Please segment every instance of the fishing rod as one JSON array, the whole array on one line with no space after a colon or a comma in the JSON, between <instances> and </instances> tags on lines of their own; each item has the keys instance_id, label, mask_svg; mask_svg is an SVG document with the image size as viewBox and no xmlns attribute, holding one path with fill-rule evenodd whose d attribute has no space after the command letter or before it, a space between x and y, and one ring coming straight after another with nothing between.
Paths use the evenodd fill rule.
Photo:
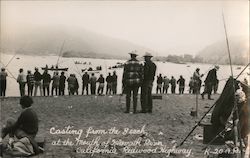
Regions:
<instances>
[{"instance_id":1,"label":"fishing rod","mask_svg":"<svg viewBox=\"0 0 250 158\"><path fill-rule=\"evenodd\" d=\"M236 87L235 89L234 79L233 81L233 88L234 98L234 102L235 110L234 108L236 115L236 120L233 120L234 126L235 141L235 145L237 146L237 142L240 141L240 144L241 158L243 154L242 146L241 133L241 129L237 127L239 119L238 107L237 106L235 93ZM224 27L226 42L227 46L227 50L229 59L231 74L232 78L234 76L233 73L232 62L231 58L231 54L230 50L228 37L227 33L227 29L226 27L224 15L223 11L222 10L222 15Z\"/></svg>"},{"instance_id":2,"label":"fishing rod","mask_svg":"<svg viewBox=\"0 0 250 158\"><path fill-rule=\"evenodd\" d=\"M65 42L65 40L64 40L60 50L59 53L58 59L57 60L57 64L56 65L58 66L59 59L61 55L61 53L63 49Z\"/></svg>"},{"instance_id":3,"label":"fishing rod","mask_svg":"<svg viewBox=\"0 0 250 158\"><path fill-rule=\"evenodd\" d=\"M7 64L4 66L7 67L8 66L17 54L14 54Z\"/></svg>"},{"instance_id":4,"label":"fishing rod","mask_svg":"<svg viewBox=\"0 0 250 158\"><path fill-rule=\"evenodd\" d=\"M17 80L17 78L15 78L13 74L9 71L7 67L4 68L9 72L9 74L13 77L9 77L14 79ZM0 63L2 63L4 65L2 61L0 61Z\"/></svg>"}]
</instances>

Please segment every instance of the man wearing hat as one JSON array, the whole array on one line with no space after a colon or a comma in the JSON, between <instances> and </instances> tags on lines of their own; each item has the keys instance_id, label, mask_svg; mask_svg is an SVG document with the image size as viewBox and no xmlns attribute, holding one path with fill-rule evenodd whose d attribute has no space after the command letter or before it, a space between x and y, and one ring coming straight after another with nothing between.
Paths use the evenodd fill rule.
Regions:
<instances>
[{"instance_id":1,"label":"man wearing hat","mask_svg":"<svg viewBox=\"0 0 250 158\"><path fill-rule=\"evenodd\" d=\"M209 71L207 76L204 82L205 82L205 87L204 92L200 95L202 95L202 99L204 99L204 95L207 94L208 94L208 99L210 100L214 100L211 98L212 88L217 82L217 72L219 68L220 67L216 65L214 68Z\"/></svg>"},{"instance_id":2,"label":"man wearing hat","mask_svg":"<svg viewBox=\"0 0 250 158\"><path fill-rule=\"evenodd\" d=\"M196 68L195 72L193 74L193 85L194 83L193 88L193 93L196 94L200 94L201 82L202 84L201 77L205 76L202 74L200 74L200 68Z\"/></svg>"},{"instance_id":3,"label":"man wearing hat","mask_svg":"<svg viewBox=\"0 0 250 158\"><path fill-rule=\"evenodd\" d=\"M144 68L144 77L142 85L141 99L142 113L152 113L152 88L155 75L156 69L156 64L151 61L152 55L150 53L146 52L146 54L144 56L145 61Z\"/></svg>"},{"instance_id":4,"label":"man wearing hat","mask_svg":"<svg viewBox=\"0 0 250 158\"><path fill-rule=\"evenodd\" d=\"M125 113L129 113L130 109L130 104L131 92L133 92L133 113L137 113L136 108L137 110L137 98L139 87L141 86L143 78L143 67L140 63L136 58L137 54L134 52L130 53L131 59L126 62L124 66L124 69L122 81L124 89L124 91L126 95L126 109Z\"/></svg>"}]
</instances>

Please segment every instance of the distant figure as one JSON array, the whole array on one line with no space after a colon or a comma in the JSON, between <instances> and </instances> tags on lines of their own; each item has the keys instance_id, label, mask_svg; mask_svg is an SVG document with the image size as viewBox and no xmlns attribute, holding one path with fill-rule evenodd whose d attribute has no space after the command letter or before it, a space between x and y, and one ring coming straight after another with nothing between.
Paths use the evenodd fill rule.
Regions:
<instances>
[{"instance_id":1,"label":"distant figure","mask_svg":"<svg viewBox=\"0 0 250 158\"><path fill-rule=\"evenodd\" d=\"M55 89L55 94L58 95L59 93L59 87L60 77L57 71L55 73L54 71L54 76L52 78L53 83L52 81L52 87L51 94L53 97L53 93Z\"/></svg>"},{"instance_id":2,"label":"distant figure","mask_svg":"<svg viewBox=\"0 0 250 158\"><path fill-rule=\"evenodd\" d=\"M85 73L82 77L82 85L83 83L82 88L82 95L84 95L84 91L86 88L86 93L88 96L88 88L89 90L88 86L89 82L89 78L90 78L87 72L85 72Z\"/></svg>"},{"instance_id":3,"label":"distant figure","mask_svg":"<svg viewBox=\"0 0 250 158\"><path fill-rule=\"evenodd\" d=\"M9 148L14 148L15 144L17 145L17 141L22 146L32 146L32 150L28 148L24 152L35 155L39 153L39 148L36 142L35 143L35 138L38 132L38 126L39 128L38 121L38 117L36 113L31 107L33 103L33 101L31 97L27 96L22 96L20 99L20 104L23 110L17 120L9 119L8 119L6 124L2 130L2 134L1 136L3 140L7 135L9 136L9 140L13 140L13 142L9 142ZM9 151L15 153L20 153L19 150L15 151L13 149ZM25 137L29 141L24 141ZM19 148L17 146L15 149Z\"/></svg>"},{"instance_id":4,"label":"distant figure","mask_svg":"<svg viewBox=\"0 0 250 158\"><path fill-rule=\"evenodd\" d=\"M126 109L125 113L129 113L130 111L131 93L132 91L133 95L133 112L134 114L137 113L137 97L139 88L141 85L143 77L143 67L140 63L136 58L137 54L133 52L131 53L129 53L131 58L131 59L126 62L124 66L123 76L122 79L122 83L124 88L124 92L126 95Z\"/></svg>"},{"instance_id":5,"label":"distant figure","mask_svg":"<svg viewBox=\"0 0 250 158\"><path fill-rule=\"evenodd\" d=\"M74 73L73 76L74 77L76 81L74 87L74 91L76 94L77 96L79 94L78 90L79 88L79 84L77 79Z\"/></svg>"},{"instance_id":6,"label":"distant figure","mask_svg":"<svg viewBox=\"0 0 250 158\"><path fill-rule=\"evenodd\" d=\"M114 71L112 77L112 92L114 95L117 94L117 78L116 71Z\"/></svg>"},{"instance_id":7,"label":"distant figure","mask_svg":"<svg viewBox=\"0 0 250 158\"><path fill-rule=\"evenodd\" d=\"M24 73L22 68L20 69L19 70L19 74L17 78L17 82L19 83L20 96L24 96L25 95L25 91L26 77Z\"/></svg>"},{"instance_id":8,"label":"distant figure","mask_svg":"<svg viewBox=\"0 0 250 158\"><path fill-rule=\"evenodd\" d=\"M97 90L98 95L102 95L103 94L104 86L104 78L102 74L100 74L100 76L97 81L98 83L99 81L98 92Z\"/></svg>"},{"instance_id":9,"label":"distant figure","mask_svg":"<svg viewBox=\"0 0 250 158\"><path fill-rule=\"evenodd\" d=\"M28 92L28 96L32 96L33 92L34 85L35 81L34 80L34 76L29 69L27 72L26 81L27 79Z\"/></svg>"},{"instance_id":10,"label":"distant figure","mask_svg":"<svg viewBox=\"0 0 250 158\"><path fill-rule=\"evenodd\" d=\"M193 94L200 94L201 84L202 84L201 77L203 77L203 74L200 74L200 68L197 68L193 74L194 87L193 88Z\"/></svg>"},{"instance_id":11,"label":"distant figure","mask_svg":"<svg viewBox=\"0 0 250 158\"><path fill-rule=\"evenodd\" d=\"M162 74L159 74L159 76L157 76L157 83L156 94L158 94L158 90L161 94L162 92L162 85L163 81Z\"/></svg>"},{"instance_id":12,"label":"distant figure","mask_svg":"<svg viewBox=\"0 0 250 158\"><path fill-rule=\"evenodd\" d=\"M91 94L94 95L96 94L96 85L97 79L94 73L93 72L90 78L90 84Z\"/></svg>"},{"instance_id":13,"label":"distant figure","mask_svg":"<svg viewBox=\"0 0 250 158\"><path fill-rule=\"evenodd\" d=\"M208 94L208 99L210 100L214 100L211 98L212 88L216 83L217 81L217 72L219 68L220 67L216 65L214 68L209 71L207 76L204 82L205 82L205 87L204 92L200 95L202 95L202 99L204 99L204 95L207 94Z\"/></svg>"},{"instance_id":14,"label":"distant figure","mask_svg":"<svg viewBox=\"0 0 250 158\"><path fill-rule=\"evenodd\" d=\"M75 91L76 79L73 74L70 74L70 75L67 80L68 84L68 91L69 95L74 95Z\"/></svg>"},{"instance_id":15,"label":"distant figure","mask_svg":"<svg viewBox=\"0 0 250 158\"><path fill-rule=\"evenodd\" d=\"M48 74L48 70L45 69L43 75L42 74L43 82L43 92L45 97L46 95L46 90L47 92L47 96L51 95L50 94L50 88L51 76L52 75Z\"/></svg>"},{"instance_id":16,"label":"distant figure","mask_svg":"<svg viewBox=\"0 0 250 158\"><path fill-rule=\"evenodd\" d=\"M40 92L40 96L42 96L42 84L41 79L42 81L42 76L40 72L39 73L38 68L35 68L34 76L35 84L34 96L38 95L37 94L37 88L39 87Z\"/></svg>"},{"instance_id":17,"label":"distant figure","mask_svg":"<svg viewBox=\"0 0 250 158\"><path fill-rule=\"evenodd\" d=\"M64 72L61 72L60 78L59 81L59 95L63 95L61 96L65 95L65 85L66 77L64 76Z\"/></svg>"},{"instance_id":18,"label":"distant figure","mask_svg":"<svg viewBox=\"0 0 250 158\"><path fill-rule=\"evenodd\" d=\"M6 71L5 72L5 68L1 68L0 77L0 96L4 96L5 98L6 93L7 81L7 77L8 75Z\"/></svg>"},{"instance_id":19,"label":"distant figure","mask_svg":"<svg viewBox=\"0 0 250 158\"><path fill-rule=\"evenodd\" d=\"M171 93L174 94L175 94L176 86L176 79L172 76L170 81L171 87Z\"/></svg>"},{"instance_id":20,"label":"distant figure","mask_svg":"<svg viewBox=\"0 0 250 158\"><path fill-rule=\"evenodd\" d=\"M163 93L167 94L168 92L169 85L170 81L167 77L168 76L164 76L163 83Z\"/></svg>"},{"instance_id":21,"label":"distant figure","mask_svg":"<svg viewBox=\"0 0 250 158\"><path fill-rule=\"evenodd\" d=\"M152 97L152 90L154 78L155 78L156 66L154 62L152 62L151 58L153 57L150 53L146 52L144 56L144 59L145 61L143 69L144 75L141 92L141 99L142 113L152 113L153 106Z\"/></svg>"},{"instance_id":22,"label":"distant figure","mask_svg":"<svg viewBox=\"0 0 250 158\"><path fill-rule=\"evenodd\" d=\"M189 94L190 94L194 92L194 82L193 77L191 77L189 83Z\"/></svg>"},{"instance_id":23,"label":"distant figure","mask_svg":"<svg viewBox=\"0 0 250 158\"><path fill-rule=\"evenodd\" d=\"M185 84L185 80L182 75L181 75L177 82L178 85L179 83L179 94L184 94Z\"/></svg>"},{"instance_id":24,"label":"distant figure","mask_svg":"<svg viewBox=\"0 0 250 158\"><path fill-rule=\"evenodd\" d=\"M111 95L112 87L112 77L110 72L106 78L107 85L106 88L106 95L109 95L107 94Z\"/></svg>"}]
</instances>

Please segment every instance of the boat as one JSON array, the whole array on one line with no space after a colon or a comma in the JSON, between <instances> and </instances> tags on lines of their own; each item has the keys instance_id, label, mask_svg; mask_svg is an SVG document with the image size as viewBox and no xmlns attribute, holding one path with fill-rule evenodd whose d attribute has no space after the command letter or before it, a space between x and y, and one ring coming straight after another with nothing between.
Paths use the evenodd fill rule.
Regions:
<instances>
[{"instance_id":1,"label":"boat","mask_svg":"<svg viewBox=\"0 0 250 158\"><path fill-rule=\"evenodd\" d=\"M101 66L97 66L95 70L91 67L90 67L87 69L88 68L82 69L82 72L88 72L99 73L102 69L102 67Z\"/></svg>"},{"instance_id":2,"label":"boat","mask_svg":"<svg viewBox=\"0 0 250 158\"><path fill-rule=\"evenodd\" d=\"M68 71L68 68L49 68L43 67L40 69L45 70L58 71Z\"/></svg>"},{"instance_id":3,"label":"boat","mask_svg":"<svg viewBox=\"0 0 250 158\"><path fill-rule=\"evenodd\" d=\"M47 64L46 66L41 68L42 70L46 70L57 71L68 71L68 68L60 68L56 66L57 67L53 67L53 66L50 68L48 68Z\"/></svg>"}]
</instances>

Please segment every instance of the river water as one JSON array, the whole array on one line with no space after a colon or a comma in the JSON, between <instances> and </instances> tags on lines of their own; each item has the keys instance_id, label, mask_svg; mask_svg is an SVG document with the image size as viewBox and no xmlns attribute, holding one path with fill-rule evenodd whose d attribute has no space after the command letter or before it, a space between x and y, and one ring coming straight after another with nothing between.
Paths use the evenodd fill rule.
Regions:
<instances>
[{"instance_id":1,"label":"river water","mask_svg":"<svg viewBox=\"0 0 250 158\"><path fill-rule=\"evenodd\" d=\"M7 79L7 85L6 96L19 96L19 90L18 84L14 78L17 78L19 69L23 68L25 73L30 69L33 74L35 66L39 68L40 73L42 73L41 67L43 67L47 64L50 68L52 65L56 65L59 56L41 56L19 55L15 55L13 59L13 54L5 54L1 53L1 68L3 65L7 65L7 72L9 77ZM102 66L102 71L99 73L95 73L96 77L99 77L100 74L103 74L105 78L109 72L113 72L114 70L107 69L111 66L115 66L117 62L125 62L125 60L105 59L79 58L68 58L60 57L59 62L59 67L67 67L70 69L66 72L66 76L69 76L69 74L74 73L78 79L80 87L78 92L81 94L82 83L81 78L82 73L81 70L82 69L93 67L95 70L96 66ZM188 85L190 78L197 67L201 68L200 69L200 73L204 73L203 82L209 69L213 68L213 65L209 64L195 64L191 63L185 64L178 64L166 62L155 62L157 66L157 76L160 72L163 76L167 76L169 77L174 76L177 80L181 74L186 80L186 85L184 93L188 93L189 88ZM219 94L221 92L227 79L231 74L230 65L220 65L220 69L217 73L218 78L220 81L218 91ZM123 69L115 69L118 77L118 94L121 93L122 84L121 84ZM237 75L243 70L244 66L240 66L234 65L233 70L234 75ZM244 78L250 79L247 73L247 70L249 74L249 69L246 69L244 73L239 78L242 82ZM153 93L157 92L156 91L156 76L155 79L153 89ZM88 64L75 64L75 61L81 62L85 62ZM50 71L49 72L52 76L54 72ZM178 93L178 85L176 90ZM68 94L67 89L65 94ZM26 89L27 92L27 86Z\"/></svg>"}]
</instances>

